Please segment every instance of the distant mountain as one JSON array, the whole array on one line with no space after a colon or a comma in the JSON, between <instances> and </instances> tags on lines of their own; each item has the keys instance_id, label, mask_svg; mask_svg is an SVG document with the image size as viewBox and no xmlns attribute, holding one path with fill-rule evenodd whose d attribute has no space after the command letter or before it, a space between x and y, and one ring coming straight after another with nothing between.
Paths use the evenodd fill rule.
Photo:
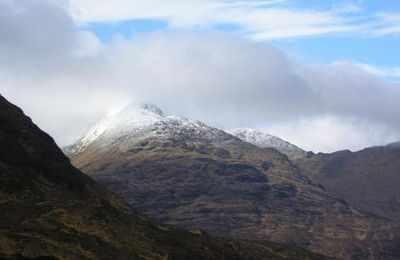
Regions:
<instances>
[{"instance_id":1,"label":"distant mountain","mask_svg":"<svg viewBox=\"0 0 400 260\"><path fill-rule=\"evenodd\" d=\"M264 148L274 148L281 152L281 153L285 154L291 158L301 157L306 156L307 152L303 150L295 145L283 140L278 137L263 132L256 129L246 128L239 128L232 131L231 133L236 136L242 140L253 144L259 147Z\"/></svg>"},{"instance_id":2,"label":"distant mountain","mask_svg":"<svg viewBox=\"0 0 400 260\"><path fill-rule=\"evenodd\" d=\"M390 147L400 147L400 141L392 143L391 143L385 146Z\"/></svg>"},{"instance_id":3,"label":"distant mountain","mask_svg":"<svg viewBox=\"0 0 400 260\"><path fill-rule=\"evenodd\" d=\"M142 259L320 259L325 257L305 251L269 242L235 241L211 238L200 230L187 231L170 226L155 226L115 195L99 185L71 165L68 159L55 144L52 138L42 131L19 109L0 96L0 259Z\"/></svg>"},{"instance_id":4,"label":"distant mountain","mask_svg":"<svg viewBox=\"0 0 400 260\"><path fill-rule=\"evenodd\" d=\"M260 148L223 131L209 126L201 122L173 116L164 116L161 110L149 105L130 106L116 113L106 116L75 144L64 149L74 164L96 180L124 198L131 204L158 223L176 225L191 229L202 229L214 235L226 237L276 241L303 247L328 255L346 259L385 259L384 254L390 254L393 247L397 248L396 234L392 232L390 221L360 213L345 202L331 196L321 187L312 183L287 157L274 149Z\"/></svg>"},{"instance_id":5,"label":"distant mountain","mask_svg":"<svg viewBox=\"0 0 400 260\"><path fill-rule=\"evenodd\" d=\"M400 223L400 148L399 143L395 143L388 145L368 148L357 152L343 151L327 154L321 153L297 160L296 162L306 175L310 177L313 181L320 183L332 194L349 202L353 205L365 211L374 213Z\"/></svg>"}]
</instances>

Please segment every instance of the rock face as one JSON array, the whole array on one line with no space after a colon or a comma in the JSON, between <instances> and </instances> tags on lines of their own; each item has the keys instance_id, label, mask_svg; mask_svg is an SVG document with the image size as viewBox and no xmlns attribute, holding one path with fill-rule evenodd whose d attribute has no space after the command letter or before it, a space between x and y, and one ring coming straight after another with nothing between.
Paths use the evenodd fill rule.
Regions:
<instances>
[{"instance_id":1,"label":"rock face","mask_svg":"<svg viewBox=\"0 0 400 260\"><path fill-rule=\"evenodd\" d=\"M177 225L187 228L202 229L214 235L239 238L276 241L304 247L324 254L346 259L384 259L391 246L397 245L393 235L390 221L373 218L354 209L342 200L329 196L323 188L314 184L284 155L274 149L262 149L220 130L208 126L200 122L176 117L166 117L145 108L128 108L103 119L84 137L74 145L65 150L71 158L73 164L116 193L157 222Z\"/></svg>"},{"instance_id":2,"label":"rock face","mask_svg":"<svg viewBox=\"0 0 400 260\"><path fill-rule=\"evenodd\" d=\"M400 224L400 146L395 143L385 146L368 148L357 152L341 151L329 154L317 154L298 160L297 164L302 168L304 173L316 182L323 184L330 193L347 201L361 209L396 221Z\"/></svg>"},{"instance_id":3,"label":"rock face","mask_svg":"<svg viewBox=\"0 0 400 260\"><path fill-rule=\"evenodd\" d=\"M306 156L307 152L303 150L295 145L283 140L278 137L263 132L256 129L246 128L240 128L232 131L232 134L239 138L243 141L251 143L259 147L264 148L274 148L291 158L299 158Z\"/></svg>"},{"instance_id":4,"label":"rock face","mask_svg":"<svg viewBox=\"0 0 400 260\"><path fill-rule=\"evenodd\" d=\"M35 126L29 118L25 116L21 110L0 97L0 259L24 259L28 258L47 259L319 259L324 257L303 250L291 249L285 246L267 242L260 243L241 241L232 241L211 238L202 231L187 231L169 226L156 227L145 218L132 209L129 205L112 193L99 185L71 165L68 159L56 145L52 138Z\"/></svg>"}]
</instances>

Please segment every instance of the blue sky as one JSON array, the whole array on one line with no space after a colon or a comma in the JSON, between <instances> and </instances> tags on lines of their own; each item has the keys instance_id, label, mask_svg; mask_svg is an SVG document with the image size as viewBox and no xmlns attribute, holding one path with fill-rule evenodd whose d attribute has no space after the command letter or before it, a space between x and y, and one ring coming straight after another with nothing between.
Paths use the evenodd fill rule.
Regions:
<instances>
[{"instance_id":1,"label":"blue sky","mask_svg":"<svg viewBox=\"0 0 400 260\"><path fill-rule=\"evenodd\" d=\"M400 30L400 1L391 0L383 1L366 0L362 1L316 1L308 0L292 1L251 1L245 2L235 1L203 1L204 5L208 4L207 8L199 8L199 0L192 4L173 5L170 13L155 15L150 11L157 6L157 1L144 10L143 15L139 15L133 11L131 15L106 17L105 12L93 15L87 20L83 19L82 28L92 31L102 42L109 42L113 37L120 36L131 38L141 34L162 31L176 31L180 30L193 31L208 31L228 33L270 43L284 50L290 55L306 63L329 63L341 61L351 61L360 64L366 64L381 76L389 80L396 81L400 80ZM275 33L275 25L279 30L279 19L267 19L269 12L265 12L266 25L262 24L263 13L256 14L259 20L248 26L246 19L250 20L253 13L264 10L276 10L280 12L292 12L296 19L302 19L302 14L307 20L310 16L311 22L292 29L296 25L287 24L283 29L290 32L283 34L278 32L276 36L268 37L269 32ZM234 17L224 16L218 19L211 19L209 15L224 13L224 8L231 11L233 4L242 5L236 8L242 11L232 10L234 14L245 16L246 12L250 13L247 18L239 19ZM197 8L205 13L192 21L186 17L181 20L182 13L191 8ZM266 29L267 37L253 38L254 34L263 31L263 25ZM300 31L307 27L305 31L317 29L317 32L296 33L296 30ZM292 16L286 16L282 20L290 20ZM261 26L261 30L257 28L258 22ZM250 7L249 2L256 3ZM218 2L223 3L213 7ZM280 15L275 13L271 15Z\"/></svg>"}]
</instances>

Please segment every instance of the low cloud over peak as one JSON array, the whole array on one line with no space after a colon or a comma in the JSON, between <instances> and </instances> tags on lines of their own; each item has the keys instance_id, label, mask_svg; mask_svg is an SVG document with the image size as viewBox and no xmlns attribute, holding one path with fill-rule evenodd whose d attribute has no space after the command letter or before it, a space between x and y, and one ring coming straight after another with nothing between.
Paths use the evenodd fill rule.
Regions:
<instances>
[{"instance_id":1,"label":"low cloud over peak","mask_svg":"<svg viewBox=\"0 0 400 260\"><path fill-rule=\"evenodd\" d=\"M246 126L268 129L274 134L313 151L330 151L347 148L358 149L371 145L382 144L400 139L400 85L383 80L350 62L313 66L305 65L288 57L284 52L266 43L256 42L223 33L162 32L139 35L131 39L117 38L108 43L100 43L94 35L79 28L62 7L49 2L47 7L44 1L29 1L17 0L12 6L6 1L1 2L0 21L7 20L7 30L12 30L12 34L1 29L8 36L0 38L0 90L5 96L25 109L28 114L55 137L59 144L66 145L84 133L95 121L109 110L131 101L151 101L159 106L169 114L176 114L202 120L225 129ZM19 4L27 8L27 13L7 12ZM48 25L42 27L35 17L46 16ZM31 48L30 40L53 51ZM41 32L30 37L28 32L37 29ZM29 66L25 66L24 57L29 57ZM20 34L24 37L10 37Z\"/></svg>"}]
</instances>

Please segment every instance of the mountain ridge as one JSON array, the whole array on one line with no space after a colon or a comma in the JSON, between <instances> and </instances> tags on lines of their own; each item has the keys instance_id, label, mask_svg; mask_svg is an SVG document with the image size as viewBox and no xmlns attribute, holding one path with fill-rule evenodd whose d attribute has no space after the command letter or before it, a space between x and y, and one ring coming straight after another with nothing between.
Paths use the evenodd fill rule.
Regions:
<instances>
[{"instance_id":1,"label":"mountain ridge","mask_svg":"<svg viewBox=\"0 0 400 260\"><path fill-rule=\"evenodd\" d=\"M303 172L315 182L320 183L333 195L343 199L364 210L396 221L400 216L400 196L398 185L400 182L400 147L397 142L384 146L376 146L367 148L354 152L347 150L340 151L332 153L323 153L313 154L305 158L300 158L294 162L301 168Z\"/></svg>"},{"instance_id":2,"label":"mountain ridge","mask_svg":"<svg viewBox=\"0 0 400 260\"><path fill-rule=\"evenodd\" d=\"M285 154L291 158L302 157L306 156L307 152L293 144L286 141L278 137L261 131L256 129L250 128L237 128L229 132L242 140L253 144L259 147L264 148L274 148L281 152L281 153Z\"/></svg>"}]
</instances>

